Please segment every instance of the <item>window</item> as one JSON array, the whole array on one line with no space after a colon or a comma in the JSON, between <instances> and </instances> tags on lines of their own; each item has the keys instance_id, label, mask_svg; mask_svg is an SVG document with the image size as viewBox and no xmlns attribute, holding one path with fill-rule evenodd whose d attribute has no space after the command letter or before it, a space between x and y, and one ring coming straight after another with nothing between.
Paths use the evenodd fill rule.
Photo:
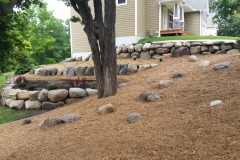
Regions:
<instances>
[{"instance_id":1,"label":"window","mask_svg":"<svg viewBox=\"0 0 240 160\"><path fill-rule=\"evenodd\" d=\"M179 19L180 18L179 15L180 11L179 10L179 4L175 4L174 7L174 14L173 19Z\"/></svg>"},{"instance_id":2,"label":"window","mask_svg":"<svg viewBox=\"0 0 240 160\"><path fill-rule=\"evenodd\" d=\"M169 29L173 29L173 15L171 14L169 14Z\"/></svg>"},{"instance_id":3,"label":"window","mask_svg":"<svg viewBox=\"0 0 240 160\"><path fill-rule=\"evenodd\" d=\"M182 8L180 8L180 22L184 22L184 9Z\"/></svg>"},{"instance_id":4,"label":"window","mask_svg":"<svg viewBox=\"0 0 240 160\"><path fill-rule=\"evenodd\" d=\"M127 4L127 0L117 0L117 5L120 5Z\"/></svg>"}]
</instances>

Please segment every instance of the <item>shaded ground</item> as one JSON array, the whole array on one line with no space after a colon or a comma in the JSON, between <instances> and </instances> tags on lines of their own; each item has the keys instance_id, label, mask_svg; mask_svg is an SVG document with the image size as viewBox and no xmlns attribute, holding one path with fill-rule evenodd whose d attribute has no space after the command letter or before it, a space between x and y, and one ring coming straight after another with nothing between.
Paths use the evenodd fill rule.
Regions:
<instances>
[{"instance_id":1,"label":"shaded ground","mask_svg":"<svg viewBox=\"0 0 240 160\"><path fill-rule=\"evenodd\" d=\"M48 113L42 114L33 118L31 124L22 126L20 121L5 125L0 126L0 159L15 159L19 160L32 159L128 159L226 159L239 159L240 155L240 104L239 92L240 85L239 81L240 77L240 53L228 55L227 54L215 55L198 55L198 62L192 63L187 62L188 56L177 58L167 58L161 63L157 60L120 60L119 63L159 63L158 67L127 76L118 76L118 80L122 80L127 82L127 87L118 89L118 93L114 96L98 100L96 95L80 100L73 104L68 105ZM58 117L70 113L80 114L82 118L72 123L59 125L47 130L39 130L38 125L43 118L50 117ZM177 71L181 71L185 74L182 78L173 79L174 85L164 89L158 89L158 84L160 80L167 79L172 79L172 74ZM147 103L139 100L138 95L144 91L159 94L163 97L154 102ZM107 115L97 115L97 108L108 103L112 103L114 107L114 112ZM126 120L127 115L132 112L138 112L142 115L143 119L130 125ZM232 65L226 69L215 71L213 69L214 64L228 60L232 61ZM211 65L205 68L199 68L199 63L203 60L211 60ZM220 105L209 107L210 102L218 99L224 101ZM38 80L51 77L44 77L29 75L25 75L30 79ZM67 79L67 76L55 76L50 79ZM144 84L148 79L152 82L149 86ZM88 77L88 79L94 79L94 77ZM86 65L82 63L76 65ZM66 65L74 65L70 63Z\"/></svg>"}]
</instances>

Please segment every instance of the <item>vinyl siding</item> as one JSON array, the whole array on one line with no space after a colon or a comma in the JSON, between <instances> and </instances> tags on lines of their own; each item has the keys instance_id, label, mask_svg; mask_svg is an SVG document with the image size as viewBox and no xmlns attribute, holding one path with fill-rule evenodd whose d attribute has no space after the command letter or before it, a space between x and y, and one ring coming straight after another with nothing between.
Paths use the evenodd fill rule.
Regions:
<instances>
[{"instance_id":1,"label":"vinyl siding","mask_svg":"<svg viewBox=\"0 0 240 160\"><path fill-rule=\"evenodd\" d=\"M184 14L185 18L184 16L185 20L184 20L185 22L185 28L184 30L188 33L194 33L198 35L200 35L200 12L198 11L199 12L194 12L186 13Z\"/></svg>"},{"instance_id":2,"label":"vinyl siding","mask_svg":"<svg viewBox=\"0 0 240 160\"><path fill-rule=\"evenodd\" d=\"M134 36L135 36L135 0L127 0L127 4L125 5L117 5L116 8L116 37ZM145 0L140 0L143 1Z\"/></svg>"},{"instance_id":3,"label":"vinyl siding","mask_svg":"<svg viewBox=\"0 0 240 160\"><path fill-rule=\"evenodd\" d=\"M137 5L137 36L141 37L145 37L146 34L145 29L145 0L138 0Z\"/></svg>"},{"instance_id":4,"label":"vinyl siding","mask_svg":"<svg viewBox=\"0 0 240 160\"><path fill-rule=\"evenodd\" d=\"M149 0L145 2L145 33L148 33L150 31L154 33L159 32L158 29L159 31L159 9L158 0ZM149 36L147 35L146 35L144 36Z\"/></svg>"}]
</instances>

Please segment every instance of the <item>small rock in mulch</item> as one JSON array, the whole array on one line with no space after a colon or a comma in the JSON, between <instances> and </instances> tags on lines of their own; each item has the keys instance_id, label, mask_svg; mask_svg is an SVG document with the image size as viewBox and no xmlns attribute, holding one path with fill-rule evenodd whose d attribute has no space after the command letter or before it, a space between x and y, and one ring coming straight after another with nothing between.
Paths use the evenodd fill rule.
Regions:
<instances>
[{"instance_id":1,"label":"small rock in mulch","mask_svg":"<svg viewBox=\"0 0 240 160\"><path fill-rule=\"evenodd\" d=\"M210 104L210 106L218 105L219 104L223 102L220 100L214 100L216 101L212 101Z\"/></svg>"},{"instance_id":2,"label":"small rock in mulch","mask_svg":"<svg viewBox=\"0 0 240 160\"><path fill-rule=\"evenodd\" d=\"M55 126L56 125L60 124L61 123L63 122L59 119L57 118L53 118L49 117L51 118L46 118L43 120L42 121L39 125L40 128L43 129L47 129Z\"/></svg>"},{"instance_id":3,"label":"small rock in mulch","mask_svg":"<svg viewBox=\"0 0 240 160\"><path fill-rule=\"evenodd\" d=\"M68 114L66 115L65 115L59 118L59 121L60 119L62 123L67 123L75 121L81 117L80 115L74 114Z\"/></svg>"},{"instance_id":4,"label":"small rock in mulch","mask_svg":"<svg viewBox=\"0 0 240 160\"><path fill-rule=\"evenodd\" d=\"M146 100L147 102L151 102L155 101L155 100L160 98L160 95L156 94L152 95L154 94L152 94L148 96Z\"/></svg>"},{"instance_id":5,"label":"small rock in mulch","mask_svg":"<svg viewBox=\"0 0 240 160\"><path fill-rule=\"evenodd\" d=\"M142 92L139 96L139 99L143 101L145 101L150 94L151 93L146 92Z\"/></svg>"},{"instance_id":6,"label":"small rock in mulch","mask_svg":"<svg viewBox=\"0 0 240 160\"><path fill-rule=\"evenodd\" d=\"M190 57L189 55L188 62L196 62L197 61L197 57L195 55L191 55Z\"/></svg>"},{"instance_id":7,"label":"small rock in mulch","mask_svg":"<svg viewBox=\"0 0 240 160\"><path fill-rule=\"evenodd\" d=\"M150 85L151 84L151 80L147 80L145 83L145 85Z\"/></svg>"},{"instance_id":8,"label":"small rock in mulch","mask_svg":"<svg viewBox=\"0 0 240 160\"><path fill-rule=\"evenodd\" d=\"M178 78L183 76L185 74L182 72L177 72L171 77L176 78Z\"/></svg>"},{"instance_id":9,"label":"small rock in mulch","mask_svg":"<svg viewBox=\"0 0 240 160\"><path fill-rule=\"evenodd\" d=\"M125 83L121 83L117 86L120 87L126 87L128 85Z\"/></svg>"},{"instance_id":10,"label":"small rock in mulch","mask_svg":"<svg viewBox=\"0 0 240 160\"><path fill-rule=\"evenodd\" d=\"M162 89L168 87L173 84L173 81L169 80L161 80L159 83L159 89Z\"/></svg>"},{"instance_id":11,"label":"small rock in mulch","mask_svg":"<svg viewBox=\"0 0 240 160\"><path fill-rule=\"evenodd\" d=\"M129 123L133 123L134 122L142 119L142 117L139 113L135 112L134 112L130 114L129 114L127 118L127 120Z\"/></svg>"},{"instance_id":12,"label":"small rock in mulch","mask_svg":"<svg viewBox=\"0 0 240 160\"><path fill-rule=\"evenodd\" d=\"M29 124L31 123L31 119L27 119L29 118L25 119L22 121L22 125Z\"/></svg>"},{"instance_id":13,"label":"small rock in mulch","mask_svg":"<svg viewBox=\"0 0 240 160\"><path fill-rule=\"evenodd\" d=\"M109 103L109 104L102 106L98 109L98 113L101 114L105 114L112 113L114 111L113 108L112 104Z\"/></svg>"},{"instance_id":14,"label":"small rock in mulch","mask_svg":"<svg viewBox=\"0 0 240 160\"><path fill-rule=\"evenodd\" d=\"M226 61L226 62L219 63L214 65L214 70L217 70L229 67L231 64L231 62L230 61Z\"/></svg>"},{"instance_id":15,"label":"small rock in mulch","mask_svg":"<svg viewBox=\"0 0 240 160\"><path fill-rule=\"evenodd\" d=\"M206 61L202 61L199 65L199 67L205 67L210 65L210 61L208 60L204 60Z\"/></svg>"}]
</instances>

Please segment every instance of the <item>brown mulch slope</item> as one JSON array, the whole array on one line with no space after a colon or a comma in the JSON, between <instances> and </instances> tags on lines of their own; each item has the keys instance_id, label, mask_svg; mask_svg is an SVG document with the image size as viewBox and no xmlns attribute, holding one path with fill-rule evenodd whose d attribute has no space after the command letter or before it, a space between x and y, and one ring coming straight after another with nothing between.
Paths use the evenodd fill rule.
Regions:
<instances>
[{"instance_id":1,"label":"brown mulch slope","mask_svg":"<svg viewBox=\"0 0 240 160\"><path fill-rule=\"evenodd\" d=\"M145 64L148 63L158 63L158 67L127 76L120 76L117 78L127 82L127 87L118 89L118 93L114 96L97 100L97 96L88 97L78 102L32 118L32 124L22 126L20 121L0 126L0 159L12 159L16 160L35 159L123 159L222 159L239 159L240 155L240 100L239 96L240 90L240 53L237 54L205 55L198 55L198 62L193 63L187 62L188 56L176 58L166 58L161 64L156 60L126 60L120 62ZM59 125L47 130L43 130L39 129L38 125L40 121L47 117L58 117L70 113L80 114L83 117L72 123ZM164 89L158 89L158 84L161 79L171 79L172 74L177 71L182 71L186 74L182 78L173 79L174 85ZM145 103L138 99L139 94L144 91L162 95L162 98L154 102ZM112 113L107 115L101 115L97 114L97 109L101 106L111 102L116 110ZM138 112L142 115L143 119L130 125L126 120L127 115L132 112ZM228 60L232 61L232 65L228 68L216 71L213 70L214 64ZM199 68L199 63L203 60L211 60L211 65L205 68ZM211 107L209 105L212 100L223 100L222 104ZM151 80L151 85L145 85L146 80ZM53 79L70 77L55 76ZM26 75L29 79L35 76ZM49 77L35 77L41 79Z\"/></svg>"}]
</instances>

